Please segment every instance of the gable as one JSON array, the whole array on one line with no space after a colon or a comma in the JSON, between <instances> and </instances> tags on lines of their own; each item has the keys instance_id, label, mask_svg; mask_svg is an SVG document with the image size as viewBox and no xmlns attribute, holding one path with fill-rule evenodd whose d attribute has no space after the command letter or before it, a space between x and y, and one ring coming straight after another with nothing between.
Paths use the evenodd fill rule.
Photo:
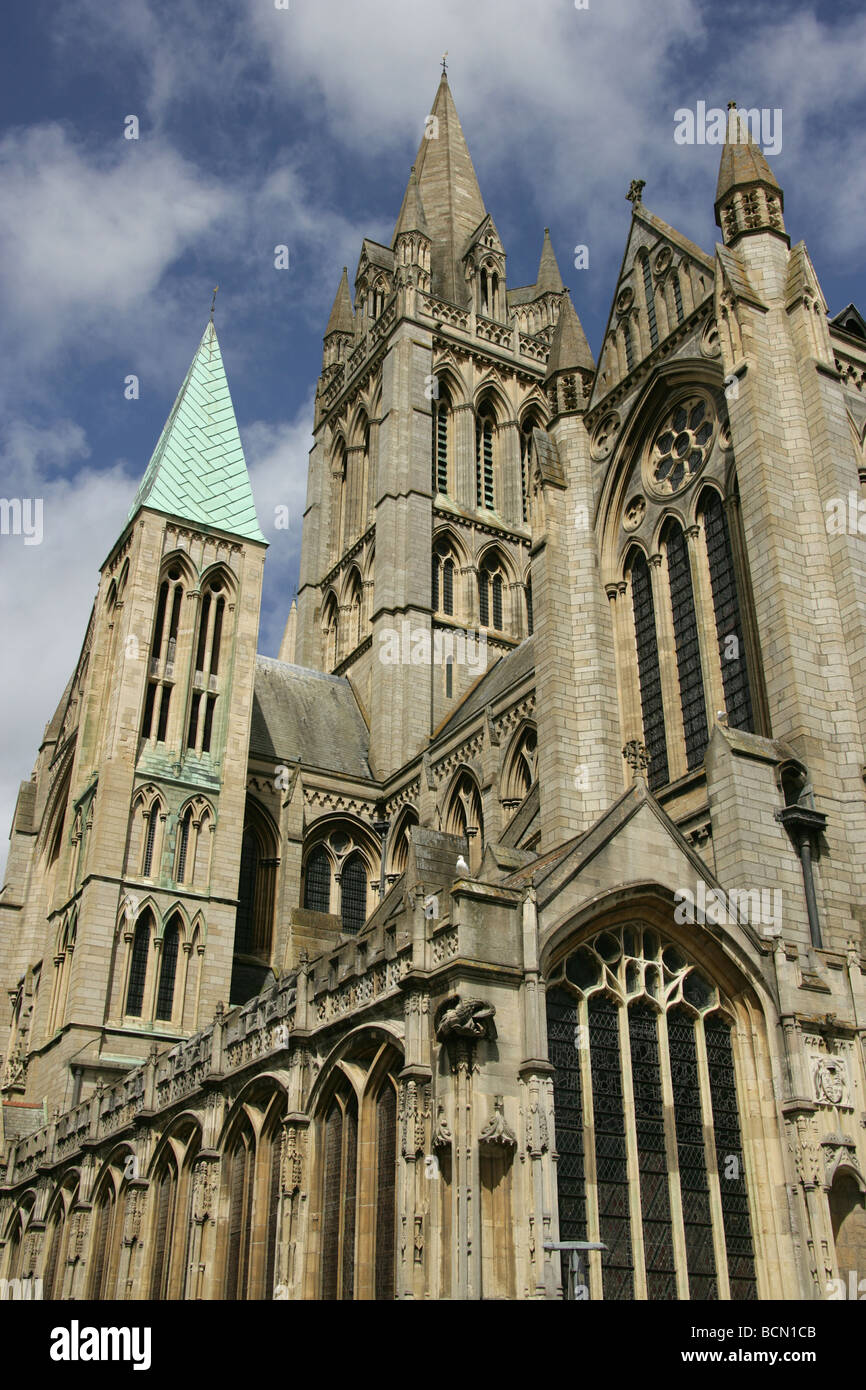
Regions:
<instances>
[{"instance_id":1,"label":"gable","mask_svg":"<svg viewBox=\"0 0 866 1390\"><path fill-rule=\"evenodd\" d=\"M590 411L626 377L635 372L669 339L714 292L714 261L695 244L639 204L634 211L598 363L598 369L589 406Z\"/></svg>"}]
</instances>

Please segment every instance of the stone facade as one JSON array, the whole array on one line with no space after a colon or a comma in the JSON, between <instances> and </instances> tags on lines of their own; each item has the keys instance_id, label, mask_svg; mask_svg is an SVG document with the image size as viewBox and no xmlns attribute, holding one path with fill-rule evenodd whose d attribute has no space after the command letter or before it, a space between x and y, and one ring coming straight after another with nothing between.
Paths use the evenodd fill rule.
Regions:
<instances>
[{"instance_id":1,"label":"stone facade","mask_svg":"<svg viewBox=\"0 0 866 1390\"><path fill-rule=\"evenodd\" d=\"M711 257L649 211L633 183L631 231L596 366L545 234L536 284L514 288L443 76L389 247L363 242L353 298L344 272L325 336L304 525L300 583L278 662L255 655L264 548L253 513L212 325L205 336L120 539L106 562L79 663L19 797L0 912L0 969L12 1012L1 1072L0 1275L54 1298L287 1299L826 1298L866 1269L866 866L866 580L863 532L866 326L852 305L831 321L805 245L789 246L779 185L732 110L715 203L723 240ZM202 391L221 407L200 415Z\"/></svg>"}]
</instances>

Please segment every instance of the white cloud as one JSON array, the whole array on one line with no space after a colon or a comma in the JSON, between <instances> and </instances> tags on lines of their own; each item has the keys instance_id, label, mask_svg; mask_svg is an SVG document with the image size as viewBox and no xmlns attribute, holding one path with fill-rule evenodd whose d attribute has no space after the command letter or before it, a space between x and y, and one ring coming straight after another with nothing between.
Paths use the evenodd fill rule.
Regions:
<instances>
[{"instance_id":1,"label":"white cloud","mask_svg":"<svg viewBox=\"0 0 866 1390\"><path fill-rule=\"evenodd\" d=\"M259 651L276 657L294 593L300 556L301 531L306 494L308 455L313 443L312 426L314 399L310 394L291 422L284 424L254 423L242 429L242 438L253 488L260 525L269 543L265 566L264 593L259 639Z\"/></svg>"},{"instance_id":2,"label":"white cloud","mask_svg":"<svg viewBox=\"0 0 866 1390\"><path fill-rule=\"evenodd\" d=\"M119 137L109 152L92 153L75 141L62 126L54 124L11 132L0 143L0 171L5 193L0 205L0 306L11 343L13 333L28 365L65 346L71 335L89 353L110 342L135 308L148 303L169 266L217 221L232 212L233 194L205 176L171 150Z\"/></svg>"}]
</instances>

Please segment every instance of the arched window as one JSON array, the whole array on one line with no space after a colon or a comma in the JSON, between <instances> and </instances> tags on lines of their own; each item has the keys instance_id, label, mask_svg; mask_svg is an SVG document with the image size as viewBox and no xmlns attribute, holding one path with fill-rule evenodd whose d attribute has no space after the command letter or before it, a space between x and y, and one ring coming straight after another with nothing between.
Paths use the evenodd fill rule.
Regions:
<instances>
[{"instance_id":1,"label":"arched window","mask_svg":"<svg viewBox=\"0 0 866 1390\"><path fill-rule=\"evenodd\" d=\"M321 844L314 847L307 858L304 891L304 908L325 913L330 912L331 862L327 850Z\"/></svg>"},{"instance_id":2,"label":"arched window","mask_svg":"<svg viewBox=\"0 0 866 1390\"><path fill-rule=\"evenodd\" d=\"M732 1052L730 1006L716 987L674 944L665 944L656 931L637 923L602 932L570 954L554 969L547 994L549 1056L554 1068L560 1240L584 1240L591 1228L608 1250L590 1260L591 1293L608 1299L677 1299L685 1288L692 1299L756 1298L753 1249ZM585 1159L594 1153L595 1184L584 1182Z\"/></svg>"},{"instance_id":3,"label":"arched window","mask_svg":"<svg viewBox=\"0 0 866 1390\"><path fill-rule=\"evenodd\" d=\"M535 457L535 448L533 436L534 429L539 428L540 423L534 411L530 411L524 418L520 432L522 520L530 521L531 511L532 473Z\"/></svg>"},{"instance_id":4,"label":"arched window","mask_svg":"<svg viewBox=\"0 0 866 1390\"><path fill-rule=\"evenodd\" d=\"M532 635L534 630L533 591L531 577L527 576L525 589L526 611L527 635Z\"/></svg>"},{"instance_id":5,"label":"arched window","mask_svg":"<svg viewBox=\"0 0 866 1390\"><path fill-rule=\"evenodd\" d=\"M275 1126L271 1132L269 1140L270 1159L267 1174L268 1187L267 1198L267 1220L263 1296L268 1299L274 1295L280 1228L282 1130L280 1126Z\"/></svg>"},{"instance_id":6,"label":"arched window","mask_svg":"<svg viewBox=\"0 0 866 1390\"><path fill-rule=\"evenodd\" d=\"M321 1299L326 1300L353 1300L354 1294L356 1219L358 1115L357 1098L347 1083L332 1100L324 1123L324 1150L322 1208L322 1222Z\"/></svg>"},{"instance_id":7,"label":"arched window","mask_svg":"<svg viewBox=\"0 0 866 1390\"><path fill-rule=\"evenodd\" d=\"M67 1238L67 1209L62 1191L54 1203L47 1230L47 1248L42 1277L42 1298L49 1300L57 1298L62 1294L63 1276Z\"/></svg>"},{"instance_id":8,"label":"arched window","mask_svg":"<svg viewBox=\"0 0 866 1390\"><path fill-rule=\"evenodd\" d=\"M659 340L652 275L648 257L644 254L641 258L645 302L650 338L651 350L658 345Z\"/></svg>"},{"instance_id":9,"label":"arched window","mask_svg":"<svg viewBox=\"0 0 866 1390\"><path fill-rule=\"evenodd\" d=\"M376 1217L375 1240L375 1300L393 1300L395 1293L397 1118L397 1098L395 1085L391 1077L386 1077L376 1099Z\"/></svg>"},{"instance_id":10,"label":"arched window","mask_svg":"<svg viewBox=\"0 0 866 1390\"><path fill-rule=\"evenodd\" d=\"M489 627L502 632L504 625L504 577L502 565L495 554L485 557L478 572L479 606L479 622L481 627Z\"/></svg>"},{"instance_id":11,"label":"arched window","mask_svg":"<svg viewBox=\"0 0 866 1390\"><path fill-rule=\"evenodd\" d=\"M156 1019L162 1021L172 1021L180 937L180 923L176 913L168 923L163 934L156 1008Z\"/></svg>"},{"instance_id":12,"label":"arched window","mask_svg":"<svg viewBox=\"0 0 866 1390\"><path fill-rule=\"evenodd\" d=\"M207 584L202 594L193 672L193 691L191 699L187 743L189 750L208 754L211 750L218 695L218 680L226 617L226 584L218 573Z\"/></svg>"},{"instance_id":13,"label":"arched window","mask_svg":"<svg viewBox=\"0 0 866 1390\"><path fill-rule=\"evenodd\" d=\"M167 571L158 592L150 656L151 678L147 685L141 731L141 738L165 742L168 735L168 722L175 675L176 652L184 592L184 578L180 565L174 564Z\"/></svg>"},{"instance_id":14,"label":"arched window","mask_svg":"<svg viewBox=\"0 0 866 1390\"><path fill-rule=\"evenodd\" d=\"M678 274L675 270L671 276L671 283L674 300L677 323L680 324L684 321L684 311L680 283Z\"/></svg>"},{"instance_id":15,"label":"arched window","mask_svg":"<svg viewBox=\"0 0 866 1390\"><path fill-rule=\"evenodd\" d=\"M729 528L724 505L715 489L707 489L701 500L701 517L704 528L726 709L730 727L750 731L754 729L753 710L747 657Z\"/></svg>"},{"instance_id":16,"label":"arched window","mask_svg":"<svg viewBox=\"0 0 866 1390\"><path fill-rule=\"evenodd\" d=\"M356 852L349 856L343 866L341 874L341 918L343 932L357 934L363 926L367 915L367 871L361 854Z\"/></svg>"},{"instance_id":17,"label":"arched window","mask_svg":"<svg viewBox=\"0 0 866 1390\"><path fill-rule=\"evenodd\" d=\"M358 646L362 637L362 586L360 576L356 570L349 586L348 599L349 614L348 618L347 651L351 652Z\"/></svg>"},{"instance_id":18,"label":"arched window","mask_svg":"<svg viewBox=\"0 0 866 1390\"><path fill-rule=\"evenodd\" d=\"M192 824L192 809L190 806L179 823L178 838L176 878L177 883L183 883L186 879Z\"/></svg>"},{"instance_id":19,"label":"arched window","mask_svg":"<svg viewBox=\"0 0 866 1390\"><path fill-rule=\"evenodd\" d=\"M394 834L391 856L391 872L396 875L404 873L407 867L411 828L419 824L417 812L412 808L408 808L402 813Z\"/></svg>"},{"instance_id":20,"label":"arched window","mask_svg":"<svg viewBox=\"0 0 866 1390\"><path fill-rule=\"evenodd\" d=\"M153 1222L151 1241L152 1254L149 1287L149 1298L155 1300L165 1300L168 1296L171 1254L176 1216L178 1183L176 1164L170 1153L165 1159L155 1180Z\"/></svg>"},{"instance_id":21,"label":"arched window","mask_svg":"<svg viewBox=\"0 0 866 1390\"><path fill-rule=\"evenodd\" d=\"M494 440L497 424L490 404L484 404L478 411L476 423L476 502L478 507L493 511L495 504L494 477Z\"/></svg>"},{"instance_id":22,"label":"arched window","mask_svg":"<svg viewBox=\"0 0 866 1390\"><path fill-rule=\"evenodd\" d=\"M654 789L668 782L668 759L653 594L649 567L643 553L635 550L631 558L629 575L630 579L644 737L644 743L650 758L648 777L650 787Z\"/></svg>"},{"instance_id":23,"label":"arched window","mask_svg":"<svg viewBox=\"0 0 866 1390\"><path fill-rule=\"evenodd\" d=\"M468 862L473 873L479 870L483 853L484 828L480 794L474 778L470 772L462 772L455 784L450 795L445 818L445 825L447 833L465 838L469 847Z\"/></svg>"},{"instance_id":24,"label":"arched window","mask_svg":"<svg viewBox=\"0 0 866 1390\"><path fill-rule=\"evenodd\" d=\"M67 922L63 930L58 952L54 959L55 967L54 986L49 1015L49 1033L63 1027L77 931L77 916L74 911L72 916Z\"/></svg>"},{"instance_id":25,"label":"arched window","mask_svg":"<svg viewBox=\"0 0 866 1390\"><path fill-rule=\"evenodd\" d=\"M332 495L332 511L330 531L331 549L331 557L334 561L342 554L346 533L347 477L347 453L345 441L340 437L335 444L331 465Z\"/></svg>"},{"instance_id":26,"label":"arched window","mask_svg":"<svg viewBox=\"0 0 866 1390\"><path fill-rule=\"evenodd\" d=\"M634 352L631 326L628 318L624 318L622 324L623 341L624 345L627 371L630 372L634 369Z\"/></svg>"},{"instance_id":27,"label":"arched window","mask_svg":"<svg viewBox=\"0 0 866 1390\"><path fill-rule=\"evenodd\" d=\"M272 943L278 858L276 832L267 817L251 799L248 803L242 841L230 1000L232 1004L245 1002L262 988L269 972Z\"/></svg>"},{"instance_id":28,"label":"arched window","mask_svg":"<svg viewBox=\"0 0 866 1390\"><path fill-rule=\"evenodd\" d=\"M450 397L446 387L441 386L438 398L434 398L432 402L433 431L432 438L433 453L432 468L432 484L434 494L447 495L449 490L449 419L451 406Z\"/></svg>"},{"instance_id":29,"label":"arched window","mask_svg":"<svg viewBox=\"0 0 866 1390\"><path fill-rule=\"evenodd\" d=\"M87 1291L87 1298L101 1300L108 1298L111 1285L111 1257L114 1241L114 1230L116 1215L115 1191L109 1176L105 1177L94 1205L91 1236Z\"/></svg>"},{"instance_id":30,"label":"arched window","mask_svg":"<svg viewBox=\"0 0 866 1390\"><path fill-rule=\"evenodd\" d=\"M454 554L446 540L437 542L433 552L431 566L431 604L433 612L454 617L455 604L454 586L456 562Z\"/></svg>"},{"instance_id":31,"label":"arched window","mask_svg":"<svg viewBox=\"0 0 866 1390\"><path fill-rule=\"evenodd\" d=\"M517 736L509 752L504 769L501 788L501 797L507 809L514 809L525 797L536 779L537 773L537 733L534 727L526 727Z\"/></svg>"},{"instance_id":32,"label":"arched window","mask_svg":"<svg viewBox=\"0 0 866 1390\"><path fill-rule=\"evenodd\" d=\"M148 909L139 919L136 924L133 937L125 1012L128 1017L141 1017L143 1009L151 932L153 925L152 915Z\"/></svg>"},{"instance_id":33,"label":"arched window","mask_svg":"<svg viewBox=\"0 0 866 1390\"><path fill-rule=\"evenodd\" d=\"M666 529L663 543L666 556L686 752L687 766L690 771L702 763L708 740L706 708L697 620L687 542L681 527L672 522Z\"/></svg>"},{"instance_id":34,"label":"arched window","mask_svg":"<svg viewBox=\"0 0 866 1390\"><path fill-rule=\"evenodd\" d=\"M228 1219L223 1297L227 1301L244 1300L248 1294L248 1285L253 1207L255 1140L251 1129L247 1123L241 1128L228 1155L227 1170Z\"/></svg>"},{"instance_id":35,"label":"arched window","mask_svg":"<svg viewBox=\"0 0 866 1390\"><path fill-rule=\"evenodd\" d=\"M326 671L333 671L339 660L339 611L336 596L331 592L323 608L322 625L324 665Z\"/></svg>"},{"instance_id":36,"label":"arched window","mask_svg":"<svg viewBox=\"0 0 866 1390\"><path fill-rule=\"evenodd\" d=\"M146 878L159 877L162 853L165 816L165 808L159 794L153 785L140 788L134 795L131 812L126 862L126 875L139 876Z\"/></svg>"}]
</instances>

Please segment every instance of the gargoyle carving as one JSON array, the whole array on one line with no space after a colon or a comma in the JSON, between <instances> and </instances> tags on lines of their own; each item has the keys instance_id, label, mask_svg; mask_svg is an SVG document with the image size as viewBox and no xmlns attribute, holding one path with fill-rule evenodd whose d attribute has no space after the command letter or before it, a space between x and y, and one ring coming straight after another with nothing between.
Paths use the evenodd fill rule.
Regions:
<instances>
[{"instance_id":1,"label":"gargoyle carving","mask_svg":"<svg viewBox=\"0 0 866 1390\"><path fill-rule=\"evenodd\" d=\"M455 994L445 999L437 1011L436 1020L436 1035L440 1042L451 1038L458 1037L477 1039L495 1036L495 1028L493 1021L495 1006L476 999L461 1001L460 994Z\"/></svg>"}]
</instances>

